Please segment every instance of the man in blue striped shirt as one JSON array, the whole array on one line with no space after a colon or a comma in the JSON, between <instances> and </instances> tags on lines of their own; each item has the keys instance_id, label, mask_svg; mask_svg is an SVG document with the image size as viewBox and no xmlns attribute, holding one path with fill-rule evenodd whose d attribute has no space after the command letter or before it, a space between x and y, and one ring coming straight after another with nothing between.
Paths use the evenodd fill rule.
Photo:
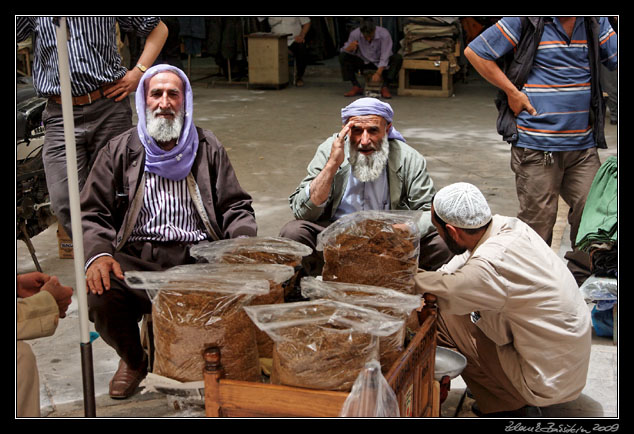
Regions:
<instances>
[{"instance_id":1,"label":"man in blue striped shirt","mask_svg":"<svg viewBox=\"0 0 634 434\"><path fill-rule=\"evenodd\" d=\"M79 187L82 188L98 150L111 138L132 127L132 112L128 96L136 87L145 69L153 64L164 44L168 33L166 25L157 17L141 17L74 16L66 18L69 37L68 46L78 168ZM43 149L43 159L52 207L60 225L72 237L68 191L64 129L61 103L56 32L59 18L18 16L16 20L16 41L22 41L31 36L33 40L33 84L39 96L49 99L42 118L46 131ZM124 31L135 31L139 36L146 37L145 46L136 66L129 71L124 67L118 50L116 24Z\"/></svg>"},{"instance_id":2,"label":"man in blue striped shirt","mask_svg":"<svg viewBox=\"0 0 634 434\"><path fill-rule=\"evenodd\" d=\"M574 250L566 255L571 269L580 283L589 275L589 257L575 248L576 235L590 185L600 165L597 147L607 147L603 136L604 110L598 75L598 61L612 70L617 68L617 38L606 17L544 17L539 19L544 28L541 37L535 32L536 47L533 61L526 66L527 75L524 83L512 83L507 70L503 71L496 62L512 50L517 57L528 50L522 48L523 29L530 24L528 18L504 17L477 37L465 50L465 55L479 73L503 92L515 117L516 134L506 140L512 144L511 166L516 176L516 185L520 208L518 217L527 223L551 244L559 196L570 206L571 244Z\"/></svg>"}]
</instances>

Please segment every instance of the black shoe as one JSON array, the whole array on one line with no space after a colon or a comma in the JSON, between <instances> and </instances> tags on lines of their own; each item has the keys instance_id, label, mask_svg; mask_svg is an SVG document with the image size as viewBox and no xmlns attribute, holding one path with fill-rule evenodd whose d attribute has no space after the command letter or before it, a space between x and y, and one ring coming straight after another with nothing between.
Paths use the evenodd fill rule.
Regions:
<instances>
[{"instance_id":1,"label":"black shoe","mask_svg":"<svg viewBox=\"0 0 634 434\"><path fill-rule=\"evenodd\" d=\"M498 418L508 418L512 417L519 418L537 418L542 417L541 409L539 407L531 406L525 406L521 408L516 410L499 412L489 413L485 413L481 412L476 401L472 405L471 410L475 415L479 417Z\"/></svg>"}]
</instances>

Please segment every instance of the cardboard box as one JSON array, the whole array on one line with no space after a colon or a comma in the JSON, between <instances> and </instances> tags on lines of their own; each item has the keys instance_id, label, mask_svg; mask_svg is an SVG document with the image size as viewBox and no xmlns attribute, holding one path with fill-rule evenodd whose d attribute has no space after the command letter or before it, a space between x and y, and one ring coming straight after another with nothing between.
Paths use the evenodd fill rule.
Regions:
<instances>
[{"instance_id":1,"label":"cardboard box","mask_svg":"<svg viewBox=\"0 0 634 434\"><path fill-rule=\"evenodd\" d=\"M58 225L57 233L59 253L59 259L74 259L73 244L71 238L67 235L62 227Z\"/></svg>"}]
</instances>

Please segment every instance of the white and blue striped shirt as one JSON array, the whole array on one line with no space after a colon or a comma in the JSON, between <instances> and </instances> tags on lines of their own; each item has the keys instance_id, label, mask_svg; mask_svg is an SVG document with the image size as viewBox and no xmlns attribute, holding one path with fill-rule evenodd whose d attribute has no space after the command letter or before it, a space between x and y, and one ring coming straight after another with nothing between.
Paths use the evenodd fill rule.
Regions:
<instances>
[{"instance_id":1,"label":"white and blue striped shirt","mask_svg":"<svg viewBox=\"0 0 634 434\"><path fill-rule=\"evenodd\" d=\"M145 183L143 205L128 241L188 242L192 243L206 239L208 235L201 229L202 224L189 192L186 178L179 181L174 181L149 172L145 172Z\"/></svg>"},{"instance_id":2,"label":"white and blue striped shirt","mask_svg":"<svg viewBox=\"0 0 634 434\"><path fill-rule=\"evenodd\" d=\"M138 36L147 36L161 22L159 17L120 17L98 16L69 16L67 20L69 39L68 43L72 96L80 96L91 92L106 84L111 83L123 77L128 70L123 66L117 47L116 22L122 31L135 31ZM33 77L34 87L41 97L60 95L60 88L55 17L32 17L18 16L16 20L16 41L20 42L32 35L33 43Z\"/></svg>"}]
</instances>

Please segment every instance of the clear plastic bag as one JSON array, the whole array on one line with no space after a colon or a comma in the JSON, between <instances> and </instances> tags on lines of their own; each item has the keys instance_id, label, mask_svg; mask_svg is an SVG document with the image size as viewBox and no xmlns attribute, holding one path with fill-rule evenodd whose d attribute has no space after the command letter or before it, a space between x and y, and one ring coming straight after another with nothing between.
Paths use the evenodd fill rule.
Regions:
<instances>
[{"instance_id":1,"label":"clear plastic bag","mask_svg":"<svg viewBox=\"0 0 634 434\"><path fill-rule=\"evenodd\" d=\"M396 395L381 372L379 361L371 360L365 366L358 376L354 383L351 391L345 401L339 416L344 417L399 417L400 414L398 401Z\"/></svg>"},{"instance_id":2,"label":"clear plastic bag","mask_svg":"<svg viewBox=\"0 0 634 434\"><path fill-rule=\"evenodd\" d=\"M316 389L349 391L359 372L369 360L378 359L380 336L389 336L404 326L404 321L381 313L371 309L330 300L315 300L304 302L287 303L279 305L245 306L245 310L256 326L267 333L275 343L271 379L271 383Z\"/></svg>"},{"instance_id":3,"label":"clear plastic bag","mask_svg":"<svg viewBox=\"0 0 634 434\"><path fill-rule=\"evenodd\" d=\"M424 305L421 295L407 294L392 289L360 284L325 281L312 277L306 277L301 280L301 288L302 296L309 299L329 299L373 309L390 316L403 319L404 323L403 327L391 335L379 338L380 356L380 362L383 374L387 372L403 350L405 345L406 331L408 327L414 332L419 328L417 312Z\"/></svg>"},{"instance_id":4,"label":"clear plastic bag","mask_svg":"<svg viewBox=\"0 0 634 434\"><path fill-rule=\"evenodd\" d=\"M581 285L580 290L586 301L596 302L598 311L611 309L618 300L618 280L615 278L591 276Z\"/></svg>"},{"instance_id":5,"label":"clear plastic bag","mask_svg":"<svg viewBox=\"0 0 634 434\"><path fill-rule=\"evenodd\" d=\"M311 248L293 240L281 237L244 237L240 238L198 243L190 247L190 253L194 258L212 263L242 263L279 264L294 267L300 265L303 257L312 254Z\"/></svg>"},{"instance_id":6,"label":"clear plastic bag","mask_svg":"<svg viewBox=\"0 0 634 434\"><path fill-rule=\"evenodd\" d=\"M340 218L320 233L317 239L317 250L323 251L324 265L322 276L324 281L335 281L364 284L394 289L410 294L414 292L414 278L418 268L421 235L418 224L423 211L359 211Z\"/></svg>"},{"instance_id":7,"label":"clear plastic bag","mask_svg":"<svg viewBox=\"0 0 634 434\"><path fill-rule=\"evenodd\" d=\"M231 276L236 275L239 279L252 280L254 281L265 280L269 281L270 287L269 292L261 295L256 295L248 304L255 305L284 303L286 287L295 274L295 269L287 265L273 264L257 264L253 263L239 264L221 264L203 263L175 267L169 270L174 272L193 273L203 273L204 276L215 273L220 273ZM273 350L273 342L267 334L255 327L259 358L271 358Z\"/></svg>"},{"instance_id":8,"label":"clear plastic bag","mask_svg":"<svg viewBox=\"0 0 634 434\"><path fill-rule=\"evenodd\" d=\"M270 287L269 281L240 278L236 273L223 272L187 271L187 265L159 272L146 272L134 271L126 272L126 282L131 288L146 289L152 301L152 313L155 355L153 370L155 374L182 382L201 381L203 369L203 352L210 344L221 348L226 378L250 381L260 381L260 368L255 329L242 308L258 296L268 294Z\"/></svg>"}]
</instances>

